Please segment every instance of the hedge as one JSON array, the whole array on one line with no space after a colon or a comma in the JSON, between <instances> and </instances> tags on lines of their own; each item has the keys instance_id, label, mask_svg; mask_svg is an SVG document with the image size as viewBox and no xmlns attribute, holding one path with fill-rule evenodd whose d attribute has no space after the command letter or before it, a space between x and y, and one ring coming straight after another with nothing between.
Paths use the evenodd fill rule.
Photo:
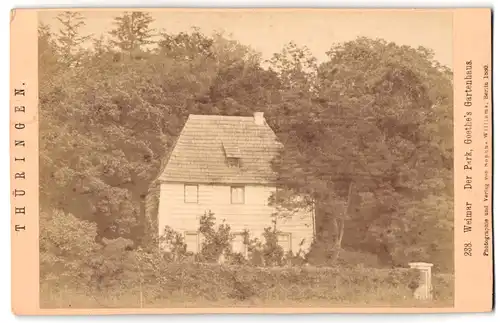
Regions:
<instances>
[{"instance_id":1,"label":"hedge","mask_svg":"<svg viewBox=\"0 0 500 323\"><path fill-rule=\"evenodd\" d=\"M74 307L139 307L141 297L143 306L152 307L186 306L190 307L243 306L262 306L271 305L290 306L299 304L306 306L345 304L360 306L377 304L383 306L408 306L413 300L412 292L418 285L419 274L415 270L405 269L378 269L358 267L294 267L266 268L246 266L234 266L200 263L172 263L167 265L155 276L144 277L143 284L122 282L104 291L70 291L66 293L50 291L51 296L47 293L52 287L44 286L45 296L42 296L42 304L47 307L69 306ZM453 302L453 278L445 275L436 276L435 293L438 302ZM59 295L59 306L54 296ZM135 279L135 275L126 275Z\"/></svg>"}]
</instances>

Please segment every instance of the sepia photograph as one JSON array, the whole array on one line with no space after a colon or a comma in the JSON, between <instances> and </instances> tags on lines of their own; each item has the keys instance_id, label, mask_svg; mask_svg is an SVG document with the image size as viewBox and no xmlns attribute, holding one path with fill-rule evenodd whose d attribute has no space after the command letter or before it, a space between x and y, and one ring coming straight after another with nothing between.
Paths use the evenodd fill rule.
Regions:
<instances>
[{"instance_id":1,"label":"sepia photograph","mask_svg":"<svg viewBox=\"0 0 500 323\"><path fill-rule=\"evenodd\" d=\"M48 309L133 308L336 308L347 307L436 308L454 306L454 208L453 15L452 11L192 10L82 10L38 10L39 216L39 307Z\"/></svg>"}]
</instances>

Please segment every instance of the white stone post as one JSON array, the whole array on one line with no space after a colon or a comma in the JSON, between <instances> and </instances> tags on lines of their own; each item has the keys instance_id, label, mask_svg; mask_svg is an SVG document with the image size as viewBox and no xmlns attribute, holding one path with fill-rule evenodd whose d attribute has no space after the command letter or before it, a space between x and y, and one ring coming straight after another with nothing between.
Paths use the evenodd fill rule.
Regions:
<instances>
[{"instance_id":1,"label":"white stone post","mask_svg":"<svg viewBox=\"0 0 500 323\"><path fill-rule=\"evenodd\" d=\"M415 298L421 300L432 300L432 280L431 269L434 265L430 263L418 262L413 263L409 263L410 268L417 269L420 271L420 278L419 287L415 290L414 295Z\"/></svg>"}]
</instances>

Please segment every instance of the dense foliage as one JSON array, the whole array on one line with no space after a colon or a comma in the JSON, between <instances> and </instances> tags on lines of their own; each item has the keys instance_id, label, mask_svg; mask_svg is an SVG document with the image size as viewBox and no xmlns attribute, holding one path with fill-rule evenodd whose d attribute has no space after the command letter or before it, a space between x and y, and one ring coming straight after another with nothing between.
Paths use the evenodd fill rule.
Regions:
<instances>
[{"instance_id":1,"label":"dense foliage","mask_svg":"<svg viewBox=\"0 0 500 323\"><path fill-rule=\"evenodd\" d=\"M320 63L304 47L291 43L264 65L260 55L250 48L221 34L205 35L196 29L178 34L157 33L150 26L153 20L148 14L134 12L117 17L109 33L110 43L97 35L82 35L79 31L86 21L76 13L60 14L61 30L53 31L42 24L39 29L40 123L40 181L42 269L43 276L58 266L74 266L92 252L102 255L85 264L88 272L74 273L81 282L98 279L105 288L107 280L124 270L113 267L120 263L137 266L141 263L156 269L162 257L144 253L151 261L121 259L109 249L119 241L127 241L132 249L147 248L157 230L146 215L145 202L148 191L189 114L251 115L255 111L262 111L284 145L284 149L273 165L279 176L279 192L270 202L280 204L278 216L292 216L294 208L316 206L317 239L309 258L316 263L335 263L345 249L362 254L376 254L383 266L401 266L410 261L431 261L437 270L453 270L453 147L451 71L436 62L430 50L363 38L332 45L327 61ZM95 278L95 268L107 270L108 274ZM219 251L209 243L203 247L216 255ZM181 254L186 246L178 243ZM173 241L180 239L171 231Z\"/></svg>"},{"instance_id":2,"label":"dense foliage","mask_svg":"<svg viewBox=\"0 0 500 323\"><path fill-rule=\"evenodd\" d=\"M130 276L120 275L121 282L106 290L106 294L97 294L93 299L85 293L80 294L51 286L42 285L41 292L51 296L42 298L42 307L90 308L103 307L129 308L146 307L176 308L189 307L281 307L302 306L306 303L313 307L324 307L347 306L354 304L370 307L377 306L408 307L417 306L428 307L453 305L453 279L447 276L437 276L434 287L436 297L433 302L415 301L412 296L412 290L419 275L409 269L385 269L375 271L371 269L358 267L344 268L310 268L290 267L282 269L262 268L243 266L220 266L216 264L190 263L168 263L155 275L169 279L154 281L155 274L147 278L143 284L131 285Z\"/></svg>"},{"instance_id":3,"label":"dense foliage","mask_svg":"<svg viewBox=\"0 0 500 323\"><path fill-rule=\"evenodd\" d=\"M389 303L393 306L450 306L453 301L453 275L448 274L434 275L433 290L435 297L433 302L414 302L412 293L419 285L420 274L418 270L406 268L376 268L342 258L346 261L327 267L295 265L292 261L295 257L286 257L280 247L276 245L276 232L270 227L265 230L265 243L253 239L247 240L251 255L248 259L224 249L227 260L223 265L217 263L212 250L221 250L219 246L227 246L231 240L230 228L226 225L216 226L212 212L200 217L199 232L204 231L211 248L204 248L200 254L194 256L187 251L182 236L167 227L159 240L171 247L168 253L146 251L141 248L133 248L131 240L120 238L109 240L104 238L101 246L92 240L97 234L95 226L78 220L74 216L56 212L52 217L43 213L42 225L49 227L41 236L41 297L42 307L153 307L186 306L276 306L299 304L306 301L309 306L330 306L352 304L381 305ZM361 259L354 254L356 260Z\"/></svg>"}]
</instances>

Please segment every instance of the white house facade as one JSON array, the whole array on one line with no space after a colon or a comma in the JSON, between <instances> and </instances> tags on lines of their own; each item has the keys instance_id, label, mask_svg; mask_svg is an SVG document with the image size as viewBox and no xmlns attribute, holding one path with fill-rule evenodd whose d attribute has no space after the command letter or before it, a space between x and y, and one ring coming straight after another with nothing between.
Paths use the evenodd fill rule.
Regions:
<instances>
[{"instance_id":1,"label":"white house facade","mask_svg":"<svg viewBox=\"0 0 500 323\"><path fill-rule=\"evenodd\" d=\"M276 191L275 178L270 163L279 150L281 145L273 131L266 122L262 113L256 112L253 117L224 116L216 115L190 115L167 161L164 169L158 179L159 183L158 228L161 235L166 225L184 235L188 250L195 253L201 250L201 236L198 232L200 218L205 212L212 211L219 224L222 220L231 226L231 231L235 236L233 242L233 251L247 254L243 242L243 231L248 230L251 238L263 239L264 228L273 226L273 214L276 210L269 205L269 196ZM314 230L313 225L314 213L305 211L290 218L276 218L276 227L280 233L278 237L279 243L286 252L291 251L295 253L302 251L306 252L313 240Z\"/></svg>"}]
</instances>

